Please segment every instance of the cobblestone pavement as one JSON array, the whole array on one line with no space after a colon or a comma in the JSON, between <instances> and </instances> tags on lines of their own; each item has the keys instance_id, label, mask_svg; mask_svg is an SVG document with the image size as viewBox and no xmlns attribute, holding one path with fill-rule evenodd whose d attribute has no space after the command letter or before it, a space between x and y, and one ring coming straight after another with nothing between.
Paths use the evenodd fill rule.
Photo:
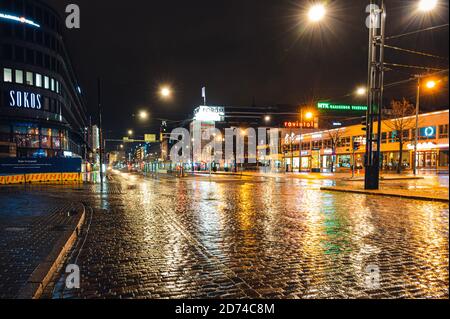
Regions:
<instances>
[{"instance_id":1,"label":"cobblestone pavement","mask_svg":"<svg viewBox=\"0 0 450 319\"><path fill-rule=\"evenodd\" d=\"M68 290L64 288L64 275L62 271L54 278L54 284L47 289L46 297L51 298L357 298L448 298L448 204L378 197L355 194L320 192L320 186L332 186L335 182L291 179L268 179L224 176L220 178L194 177L181 180L167 177L157 179L121 174L105 184L103 193L97 184L76 192L55 190L55 195L66 198L75 197L93 206L92 220L88 214L86 225L77 245L68 257L66 263L73 263L76 256L81 273L81 290Z\"/></svg>"},{"instance_id":2,"label":"cobblestone pavement","mask_svg":"<svg viewBox=\"0 0 450 319\"><path fill-rule=\"evenodd\" d=\"M23 186L0 188L0 299L8 299L15 298L33 272L42 260L46 258L59 238L65 227L76 224L77 217L67 215L72 208L78 209L81 204L61 198L48 196L44 201L40 195L44 188L32 190Z\"/></svg>"}]
</instances>

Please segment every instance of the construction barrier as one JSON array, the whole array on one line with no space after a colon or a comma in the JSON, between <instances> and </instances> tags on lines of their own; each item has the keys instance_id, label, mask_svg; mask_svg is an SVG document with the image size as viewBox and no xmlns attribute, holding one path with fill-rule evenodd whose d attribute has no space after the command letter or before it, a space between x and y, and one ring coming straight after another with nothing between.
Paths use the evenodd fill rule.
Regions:
<instances>
[{"instance_id":1,"label":"construction barrier","mask_svg":"<svg viewBox=\"0 0 450 319\"><path fill-rule=\"evenodd\" d=\"M18 175L0 176L0 185L8 185L21 184L28 183L26 184L47 183L55 183L74 182L81 183L83 182L81 173L40 173L38 174L28 174Z\"/></svg>"},{"instance_id":2,"label":"construction barrier","mask_svg":"<svg viewBox=\"0 0 450 319\"><path fill-rule=\"evenodd\" d=\"M1 184L5 185L24 184L25 182L25 175L12 175L8 176L1 176L0 183Z\"/></svg>"}]
</instances>

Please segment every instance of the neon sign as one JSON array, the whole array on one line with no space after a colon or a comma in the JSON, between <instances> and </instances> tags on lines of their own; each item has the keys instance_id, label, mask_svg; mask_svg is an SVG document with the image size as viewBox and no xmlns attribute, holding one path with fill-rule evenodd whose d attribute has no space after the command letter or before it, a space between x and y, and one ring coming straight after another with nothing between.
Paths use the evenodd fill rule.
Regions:
<instances>
[{"instance_id":1,"label":"neon sign","mask_svg":"<svg viewBox=\"0 0 450 319\"><path fill-rule=\"evenodd\" d=\"M9 103L11 107L24 108L28 108L40 110L42 108L41 99L41 95L39 94L24 92L11 90L9 94L10 98L10 103Z\"/></svg>"},{"instance_id":2,"label":"neon sign","mask_svg":"<svg viewBox=\"0 0 450 319\"><path fill-rule=\"evenodd\" d=\"M357 112L367 111L368 107L367 106L359 105L353 105L335 104L319 102L318 105L318 109L322 110L339 111L359 111Z\"/></svg>"},{"instance_id":3,"label":"neon sign","mask_svg":"<svg viewBox=\"0 0 450 319\"><path fill-rule=\"evenodd\" d=\"M21 17L3 13L0 13L0 18L3 19L13 21L30 25L35 27L40 28L40 25L31 20L24 18L26 17Z\"/></svg>"},{"instance_id":4,"label":"neon sign","mask_svg":"<svg viewBox=\"0 0 450 319\"><path fill-rule=\"evenodd\" d=\"M315 128L315 124L314 120L312 121L306 121L302 122L298 121L288 121L284 122L284 127L287 128Z\"/></svg>"}]
</instances>

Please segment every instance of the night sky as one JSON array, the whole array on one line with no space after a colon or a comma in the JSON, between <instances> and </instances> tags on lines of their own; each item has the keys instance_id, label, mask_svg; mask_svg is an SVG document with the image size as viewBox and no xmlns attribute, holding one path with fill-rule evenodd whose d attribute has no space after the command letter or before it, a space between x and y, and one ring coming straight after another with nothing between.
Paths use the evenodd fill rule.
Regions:
<instances>
[{"instance_id":1,"label":"night sky","mask_svg":"<svg viewBox=\"0 0 450 319\"><path fill-rule=\"evenodd\" d=\"M233 106L267 106L281 104L300 105L314 100L331 98L335 102L365 103L353 97L343 97L366 83L368 34L365 9L369 1L329 1L329 15L325 23L318 27L312 27L304 18L309 1L265 0L167 0L161 1L145 0L112 1L100 0L46 0L65 18L64 7L70 3L77 3L81 9L81 30L66 30L66 41L89 108L95 122L97 103L97 76L103 78L104 127L109 138L122 138L130 127L142 134L159 128L159 121L141 124L131 115L141 109L148 109L154 118L164 118L176 120L186 119L201 102L201 88L206 85L209 105ZM440 0L440 7L431 15L421 19L415 11L414 0L387 0L388 17L387 34L392 35L448 22L448 1ZM424 51L448 58L448 27L437 31L424 33L394 41L389 44L410 49ZM428 58L387 50L386 62L392 62L448 69L448 59ZM424 96L423 109L448 109L448 77L437 94ZM415 95L414 82L385 91L387 99L406 97L414 101ZM399 69L386 73L386 84L407 78L420 70ZM161 101L157 94L160 84L168 84L176 90L172 102Z\"/></svg>"}]
</instances>

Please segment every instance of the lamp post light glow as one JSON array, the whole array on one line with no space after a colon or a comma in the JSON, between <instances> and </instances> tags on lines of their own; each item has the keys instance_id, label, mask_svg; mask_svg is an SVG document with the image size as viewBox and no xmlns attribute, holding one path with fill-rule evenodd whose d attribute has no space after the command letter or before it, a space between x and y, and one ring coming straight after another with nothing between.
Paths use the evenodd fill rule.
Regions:
<instances>
[{"instance_id":1,"label":"lamp post light glow","mask_svg":"<svg viewBox=\"0 0 450 319\"><path fill-rule=\"evenodd\" d=\"M367 91L365 87L361 87L356 90L356 94L359 96L363 96L367 94Z\"/></svg>"},{"instance_id":2,"label":"lamp post light glow","mask_svg":"<svg viewBox=\"0 0 450 319\"><path fill-rule=\"evenodd\" d=\"M436 81L432 80L430 80L426 82L426 87L429 89L434 89L436 86Z\"/></svg>"},{"instance_id":3,"label":"lamp post light glow","mask_svg":"<svg viewBox=\"0 0 450 319\"><path fill-rule=\"evenodd\" d=\"M308 17L311 22L318 22L322 20L325 16L326 14L326 10L323 4L315 4L310 8L308 13Z\"/></svg>"},{"instance_id":4,"label":"lamp post light glow","mask_svg":"<svg viewBox=\"0 0 450 319\"><path fill-rule=\"evenodd\" d=\"M271 121L271 116L267 115L265 117L265 122L267 123Z\"/></svg>"},{"instance_id":5,"label":"lamp post light glow","mask_svg":"<svg viewBox=\"0 0 450 319\"><path fill-rule=\"evenodd\" d=\"M141 120L145 120L148 119L148 115L149 116L147 112L145 111L140 111L139 113L139 117Z\"/></svg>"},{"instance_id":6,"label":"lamp post light glow","mask_svg":"<svg viewBox=\"0 0 450 319\"><path fill-rule=\"evenodd\" d=\"M306 113L305 114L305 119L307 120L311 120L314 116L312 112L308 112Z\"/></svg>"},{"instance_id":7,"label":"lamp post light glow","mask_svg":"<svg viewBox=\"0 0 450 319\"><path fill-rule=\"evenodd\" d=\"M172 92L170 88L168 87L162 87L160 93L160 95L164 98L169 98L171 96Z\"/></svg>"},{"instance_id":8,"label":"lamp post light glow","mask_svg":"<svg viewBox=\"0 0 450 319\"><path fill-rule=\"evenodd\" d=\"M434 9L437 5L438 0L420 0L418 5L418 9L423 12L428 12Z\"/></svg>"},{"instance_id":9,"label":"lamp post light glow","mask_svg":"<svg viewBox=\"0 0 450 319\"><path fill-rule=\"evenodd\" d=\"M133 131L132 130L128 130L128 135L131 136L133 135Z\"/></svg>"}]
</instances>

